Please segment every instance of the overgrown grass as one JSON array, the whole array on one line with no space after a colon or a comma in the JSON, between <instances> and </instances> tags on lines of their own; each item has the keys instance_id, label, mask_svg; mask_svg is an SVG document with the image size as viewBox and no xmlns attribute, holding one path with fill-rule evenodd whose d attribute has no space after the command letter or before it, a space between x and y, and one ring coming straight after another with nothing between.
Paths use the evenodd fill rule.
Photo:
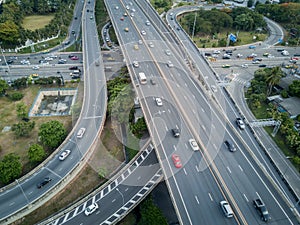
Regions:
<instances>
[{"instance_id":1,"label":"overgrown grass","mask_svg":"<svg viewBox=\"0 0 300 225\"><path fill-rule=\"evenodd\" d=\"M223 39L227 40L227 34L230 33L236 34L236 32L234 31L223 31L212 37L210 35L204 36L195 36L193 39L196 45L200 48L206 48L219 47L219 40ZM238 35L238 40L235 44L235 46L250 44L259 41L264 41L267 36L267 34L258 34L251 32L239 32ZM253 39L254 36L256 36L256 39Z\"/></svg>"},{"instance_id":2,"label":"overgrown grass","mask_svg":"<svg viewBox=\"0 0 300 225\"><path fill-rule=\"evenodd\" d=\"M249 106L252 111L252 112L257 119L266 119L270 117L268 117L268 113L267 113L269 108L268 104L264 103L261 103L261 107L259 108L257 108L253 109L253 108Z\"/></svg>"},{"instance_id":3,"label":"overgrown grass","mask_svg":"<svg viewBox=\"0 0 300 225\"><path fill-rule=\"evenodd\" d=\"M25 29L27 29L33 31L44 27L49 24L54 17L54 14L49 14L47 15L34 15L26 16L23 21L22 23L22 27Z\"/></svg>"}]
</instances>

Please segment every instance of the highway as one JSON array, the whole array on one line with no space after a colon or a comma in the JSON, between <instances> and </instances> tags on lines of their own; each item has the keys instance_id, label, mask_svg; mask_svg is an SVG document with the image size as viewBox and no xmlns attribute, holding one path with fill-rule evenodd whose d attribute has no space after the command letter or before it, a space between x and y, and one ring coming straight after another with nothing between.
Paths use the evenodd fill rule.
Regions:
<instances>
[{"instance_id":1,"label":"highway","mask_svg":"<svg viewBox=\"0 0 300 225\"><path fill-rule=\"evenodd\" d=\"M122 47L129 66L134 58L138 58L141 66L133 71L133 79L137 84L136 75L139 71L144 71L147 75L156 77L158 79L157 74L161 74L165 80L158 80L157 89L147 85L138 85L137 89L154 142L157 147L156 151L164 172L178 215L183 224L196 224L203 220L204 224L211 224L216 220L223 224L227 221L220 212L218 202L224 198L229 199L236 212L235 223L252 224L261 223L251 203L252 199L260 195L265 201L269 209L274 224L292 224L296 221L288 207L254 161L248 152L249 148L228 122L220 109L199 90L199 84L189 77L188 69L182 66L182 62L170 44L162 41L162 34L153 29L153 26L146 26L145 21L153 18L148 11L147 17L138 9L132 18L119 22L120 18L125 11L119 12L122 6L120 4L118 10L114 8L114 2L112 2L110 11L114 10L112 17L114 27L123 43ZM186 141L193 136L200 142L205 156L191 152ZM169 157L174 152L178 153L181 157L184 165L183 169L176 172ZM223 141L228 138L235 140L239 152L232 154L225 149ZM199 173L196 166L202 170L207 167L205 160L215 159L210 163L212 171L207 171L206 176L197 176L192 173ZM176 126L181 128L181 136L178 140L171 137L170 129ZM155 96L163 97L163 107L158 111L153 98ZM133 46L141 38L144 44L140 47L140 51L134 51ZM198 190L202 183L210 183L210 189ZM166 59L170 59L175 66L174 68L167 68ZM172 53L170 57L165 54L165 49L170 49ZM150 49L147 44L152 40L155 47ZM207 196L206 201L199 201L199 196ZM213 77L211 70L207 69L208 77ZM144 29L147 34L143 36L138 34ZM217 215L213 218L206 218L208 214ZM203 182L203 177L207 178L209 182ZM129 28L129 32L124 31L125 26ZM222 98L220 90L217 97ZM130 8L139 7L134 4ZM190 173L193 179L189 179ZM139 55L141 51L143 56ZM133 24L129 23L134 20Z\"/></svg>"},{"instance_id":2,"label":"highway","mask_svg":"<svg viewBox=\"0 0 300 225\"><path fill-rule=\"evenodd\" d=\"M139 203L158 183L162 177L162 172L157 163L157 159L152 144L148 142L141 150L137 157L132 162L122 169L104 185L100 189L95 191L79 202L74 204L67 212L63 212L40 223L41 224L89 224L108 224L115 223L121 219ZM95 202L99 205L99 209L94 213L88 217L84 214L85 208Z\"/></svg>"},{"instance_id":3,"label":"highway","mask_svg":"<svg viewBox=\"0 0 300 225\"><path fill-rule=\"evenodd\" d=\"M71 172L76 175L75 168L83 164L82 160L87 156L89 150L98 136L105 120L106 110L106 101L107 97L106 88L106 81L100 53L100 48L98 40L97 31L95 25L95 21L90 19L89 13L83 20L85 30L83 38L84 42L83 50L93 49L93 51L89 51L85 54L84 63L85 71L84 75L85 95L80 119L75 123L74 130L67 138L61 147L33 174L16 182L14 186L3 190L0 195L0 223L6 223L18 217L12 215L18 212L30 211L39 206L50 197L56 194L57 186L63 187L68 179L67 175ZM62 162L58 158L59 154L66 149L70 149L72 152L70 156ZM45 179L45 177L50 177L52 181L39 190L36 185ZM86 128L86 132L81 139L76 137L77 131L82 127ZM94 63L99 62L99 67Z\"/></svg>"},{"instance_id":4,"label":"highway","mask_svg":"<svg viewBox=\"0 0 300 225\"><path fill-rule=\"evenodd\" d=\"M136 11L132 19L135 23L126 18L120 26L119 18L124 14L124 6L118 1L110 1L110 13L114 12L114 27L118 35L124 53L140 98L150 131L156 147L156 151L160 160L174 204L182 224L261 224L260 220L252 205L252 199L260 195L264 199L272 217L272 224L296 224L295 219L289 209L265 176L261 172L256 163L252 158L245 143L227 119L213 102L213 98L207 97L201 89L198 82L190 77L191 73L182 58L183 54L178 55L175 49L181 49L181 46L174 46L165 42L166 38L152 26L146 27L145 21L149 20L154 24L150 11L146 9L143 14L138 5L132 4ZM115 202L118 208L128 202L131 196L134 196L134 180L129 185L107 188L112 190L107 197L102 199L103 191L80 206L55 224L67 222L81 224L102 223L104 218L114 213L116 209L105 208L101 207ZM228 198L236 214L234 219L225 219L218 204L223 198ZM87 218L81 213L91 202L101 200L100 209L97 213ZM148 76L156 79L158 85L140 85L136 75L141 71L146 72ZM192 136L201 143L203 152L193 152L187 142ZM223 145L223 141L229 138L235 140L238 151L234 153L229 152ZM177 170L169 157L175 152L180 155L184 168ZM170 130L175 127L181 128L181 135L179 139L172 137ZM94 60L86 69L91 72L89 77L96 74ZM153 97L160 97L164 100L162 108L156 105ZM98 114L92 114L87 113L85 118L97 120ZM132 68L132 60L139 60L140 68ZM170 59L176 67L170 69L165 63ZM95 52L91 51L87 57L95 59ZM122 193L128 190L132 191L125 199ZM87 15L87 30L92 23ZM145 36L140 35L141 30L147 31ZM218 91L218 101L222 96L221 91ZM150 42L154 42L154 48L149 47ZM228 105L228 111L236 112ZM142 182L144 183L150 179L150 175ZM124 32L125 27L129 27L129 32ZM171 51L171 55L166 54L167 49ZM139 47L138 51L134 48L137 43ZM142 45L138 44L138 40L142 40ZM212 71L206 71L213 77ZM148 17L144 16L146 10ZM114 9L117 4L119 9ZM206 162L212 159L215 161Z\"/></svg>"}]
</instances>

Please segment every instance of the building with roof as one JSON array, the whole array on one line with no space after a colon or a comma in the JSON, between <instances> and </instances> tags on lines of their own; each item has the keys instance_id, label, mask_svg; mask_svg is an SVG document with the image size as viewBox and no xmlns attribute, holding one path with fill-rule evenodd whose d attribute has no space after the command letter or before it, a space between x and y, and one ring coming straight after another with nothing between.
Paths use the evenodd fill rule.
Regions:
<instances>
[{"instance_id":1,"label":"building with roof","mask_svg":"<svg viewBox=\"0 0 300 225\"><path fill-rule=\"evenodd\" d=\"M285 111L289 113L291 119L292 118L296 118L300 113L300 98L296 97L289 97L291 98L282 99L282 101L278 104L283 110L281 111Z\"/></svg>"}]
</instances>

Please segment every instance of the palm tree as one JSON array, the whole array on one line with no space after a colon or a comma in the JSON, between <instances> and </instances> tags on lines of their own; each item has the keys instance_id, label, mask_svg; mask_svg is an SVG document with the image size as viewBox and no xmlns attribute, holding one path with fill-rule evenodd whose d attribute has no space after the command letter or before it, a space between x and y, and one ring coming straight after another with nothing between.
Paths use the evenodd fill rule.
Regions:
<instances>
[{"instance_id":1,"label":"palm tree","mask_svg":"<svg viewBox=\"0 0 300 225\"><path fill-rule=\"evenodd\" d=\"M280 67L276 66L278 67L273 67L270 72L267 76L266 81L268 85L268 88L267 95L268 97L271 93L274 86L275 85L277 85L282 77L283 73Z\"/></svg>"}]
</instances>

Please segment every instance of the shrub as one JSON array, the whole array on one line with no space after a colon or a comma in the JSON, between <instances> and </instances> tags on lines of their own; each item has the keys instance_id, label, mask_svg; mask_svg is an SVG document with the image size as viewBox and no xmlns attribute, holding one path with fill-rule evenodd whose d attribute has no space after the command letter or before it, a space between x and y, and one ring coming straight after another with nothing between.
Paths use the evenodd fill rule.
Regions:
<instances>
[{"instance_id":1,"label":"shrub","mask_svg":"<svg viewBox=\"0 0 300 225\"><path fill-rule=\"evenodd\" d=\"M17 101L21 100L24 96L25 95L20 92L15 92L11 94L10 93L9 98L13 101Z\"/></svg>"}]
</instances>

